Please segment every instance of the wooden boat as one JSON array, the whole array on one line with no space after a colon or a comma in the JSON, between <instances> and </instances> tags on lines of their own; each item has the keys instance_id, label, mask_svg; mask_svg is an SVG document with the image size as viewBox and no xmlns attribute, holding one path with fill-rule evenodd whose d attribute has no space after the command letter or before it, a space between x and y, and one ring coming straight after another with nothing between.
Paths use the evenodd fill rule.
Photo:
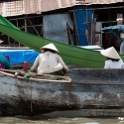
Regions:
<instances>
[{"instance_id":1,"label":"wooden boat","mask_svg":"<svg viewBox=\"0 0 124 124\"><path fill-rule=\"evenodd\" d=\"M72 68L68 74L67 76L42 75L38 75L34 73L30 73L31 77L26 78L25 73L20 71L1 70L0 73L0 99L2 100L19 112L24 115L35 115L52 112L54 111L75 110L81 110L82 112L82 116L123 116L124 114L124 75L124 70L122 69L94 69L76 68Z\"/></svg>"}]
</instances>

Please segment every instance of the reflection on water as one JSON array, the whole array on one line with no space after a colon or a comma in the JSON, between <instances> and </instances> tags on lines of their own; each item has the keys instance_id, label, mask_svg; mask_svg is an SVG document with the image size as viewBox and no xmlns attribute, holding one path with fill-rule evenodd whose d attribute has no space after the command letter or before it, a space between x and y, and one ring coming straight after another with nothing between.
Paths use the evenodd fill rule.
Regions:
<instances>
[{"instance_id":1,"label":"reflection on water","mask_svg":"<svg viewBox=\"0 0 124 124\"><path fill-rule=\"evenodd\" d=\"M40 124L117 124L122 123L122 124L124 123L122 119L122 122L120 119L119 121L117 117L113 118L92 118L76 117L72 118L60 117L50 117L42 116L38 115L40 116L35 116L31 117L23 116L7 117L0 117L0 124L5 123L14 124L12 123L16 124L15 123L21 124L19 123L28 124L33 124L31 123L35 124L33 123Z\"/></svg>"}]
</instances>

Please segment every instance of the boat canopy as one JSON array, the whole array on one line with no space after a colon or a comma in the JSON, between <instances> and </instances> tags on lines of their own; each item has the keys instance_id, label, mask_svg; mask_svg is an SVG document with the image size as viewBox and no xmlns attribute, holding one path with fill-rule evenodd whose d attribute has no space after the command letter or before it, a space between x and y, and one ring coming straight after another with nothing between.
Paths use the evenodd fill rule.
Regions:
<instances>
[{"instance_id":1,"label":"boat canopy","mask_svg":"<svg viewBox=\"0 0 124 124\"><path fill-rule=\"evenodd\" d=\"M101 31L105 31L103 32L107 31L111 32L111 33L123 42L124 40L124 39L123 39L119 36L117 32L124 32L124 25L117 25L115 26L111 26L102 28Z\"/></svg>"},{"instance_id":2,"label":"boat canopy","mask_svg":"<svg viewBox=\"0 0 124 124\"><path fill-rule=\"evenodd\" d=\"M57 48L60 52L60 54L65 62L69 64L77 65L77 66L89 68L102 68L104 67L104 63L106 58L101 55L99 51L96 51L82 48L78 46L71 45L60 42L55 41L43 38L43 37L32 34L22 31L18 28L12 24L12 23L2 16L0 16L0 32L1 32L6 35L26 46L27 46L32 49L33 49L38 52L40 52L40 47L41 47L49 43L53 43ZM124 61L123 56L121 56Z\"/></svg>"}]
</instances>

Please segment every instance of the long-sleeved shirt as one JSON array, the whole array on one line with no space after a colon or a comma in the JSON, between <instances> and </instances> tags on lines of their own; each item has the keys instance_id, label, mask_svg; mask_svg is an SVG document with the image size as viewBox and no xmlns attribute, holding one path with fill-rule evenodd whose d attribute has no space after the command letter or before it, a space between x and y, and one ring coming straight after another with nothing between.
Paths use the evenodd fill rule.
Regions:
<instances>
[{"instance_id":1,"label":"long-sleeved shirt","mask_svg":"<svg viewBox=\"0 0 124 124\"><path fill-rule=\"evenodd\" d=\"M107 69L111 69L124 68L124 64L122 60L121 59L118 61L107 60L106 59L104 68Z\"/></svg>"},{"instance_id":2,"label":"long-sleeved shirt","mask_svg":"<svg viewBox=\"0 0 124 124\"><path fill-rule=\"evenodd\" d=\"M49 52L48 50L47 52L39 54L30 70L30 71L34 71L37 70L37 73L41 74L46 73L50 73L58 71L62 69L63 68L68 71L68 67L67 67L62 59L58 54Z\"/></svg>"}]
</instances>

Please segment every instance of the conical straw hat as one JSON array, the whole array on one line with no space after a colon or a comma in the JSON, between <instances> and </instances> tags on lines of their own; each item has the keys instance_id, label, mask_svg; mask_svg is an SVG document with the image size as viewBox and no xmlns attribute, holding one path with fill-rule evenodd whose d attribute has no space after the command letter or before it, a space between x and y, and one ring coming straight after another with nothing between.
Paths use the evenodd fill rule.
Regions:
<instances>
[{"instance_id":1,"label":"conical straw hat","mask_svg":"<svg viewBox=\"0 0 124 124\"><path fill-rule=\"evenodd\" d=\"M0 44L4 42L3 40L0 40Z\"/></svg>"},{"instance_id":2,"label":"conical straw hat","mask_svg":"<svg viewBox=\"0 0 124 124\"><path fill-rule=\"evenodd\" d=\"M101 53L102 55L108 58L115 59L120 59L120 57L118 53L117 52L114 47L110 47L105 50L102 50Z\"/></svg>"},{"instance_id":3,"label":"conical straw hat","mask_svg":"<svg viewBox=\"0 0 124 124\"><path fill-rule=\"evenodd\" d=\"M54 51L58 53L59 55L60 53L53 43L49 43L51 44L48 44L40 48L41 50L44 49L49 49Z\"/></svg>"}]
</instances>

